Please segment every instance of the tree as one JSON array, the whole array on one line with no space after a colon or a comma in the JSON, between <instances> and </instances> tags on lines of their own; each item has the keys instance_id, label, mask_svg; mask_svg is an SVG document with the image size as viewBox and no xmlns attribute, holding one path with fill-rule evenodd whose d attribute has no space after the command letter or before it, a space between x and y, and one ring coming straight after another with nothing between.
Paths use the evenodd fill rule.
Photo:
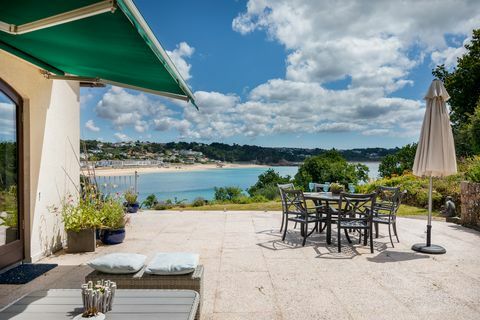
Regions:
<instances>
[{"instance_id":1,"label":"tree","mask_svg":"<svg viewBox=\"0 0 480 320\"><path fill-rule=\"evenodd\" d=\"M444 65L437 66L435 70L431 73L444 82L445 86L451 97L448 102L451 108L450 118L452 122L457 151L458 155L468 155L474 153L470 145L466 143L468 130L464 127L470 125L471 118L480 102L480 29L473 30L472 40L470 44L465 45L467 52L461 57L457 59L457 66L452 72L448 71Z\"/></svg>"},{"instance_id":2,"label":"tree","mask_svg":"<svg viewBox=\"0 0 480 320\"><path fill-rule=\"evenodd\" d=\"M390 177L393 175L402 175L406 171L410 171L412 170L417 147L417 144L408 144L400 149L394 154L385 156L382 160L379 166L379 172L381 177Z\"/></svg>"},{"instance_id":3,"label":"tree","mask_svg":"<svg viewBox=\"0 0 480 320\"><path fill-rule=\"evenodd\" d=\"M258 176L258 181L246 191L252 196L259 190L270 186L276 186L277 184L281 184L288 183L291 181L291 177L287 175L286 177L283 177L277 172L273 169L268 169L268 170Z\"/></svg>"},{"instance_id":4,"label":"tree","mask_svg":"<svg viewBox=\"0 0 480 320\"><path fill-rule=\"evenodd\" d=\"M214 196L215 200L220 201L232 201L237 199L242 196L242 190L238 187L230 186L226 186L228 187L215 187L214 190L215 194Z\"/></svg>"},{"instance_id":5,"label":"tree","mask_svg":"<svg viewBox=\"0 0 480 320\"><path fill-rule=\"evenodd\" d=\"M308 189L308 183L313 182L323 183L324 182L338 182L344 185L351 183L357 184L361 181L368 182L368 167L362 164L354 164L348 163L338 151L334 150L330 150L319 155L307 158L299 168L298 172L295 176L295 184L304 189Z\"/></svg>"}]
</instances>

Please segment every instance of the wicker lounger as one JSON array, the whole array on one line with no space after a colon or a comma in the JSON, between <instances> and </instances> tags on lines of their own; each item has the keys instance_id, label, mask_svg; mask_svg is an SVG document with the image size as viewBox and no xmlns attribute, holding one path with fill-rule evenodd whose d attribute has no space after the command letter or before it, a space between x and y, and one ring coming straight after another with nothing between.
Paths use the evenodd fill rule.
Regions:
<instances>
[{"instance_id":1,"label":"wicker lounger","mask_svg":"<svg viewBox=\"0 0 480 320\"><path fill-rule=\"evenodd\" d=\"M89 274L85 277L86 282L90 281L95 282L99 280L110 280L116 282L117 288L120 289L182 289L193 290L199 293L200 297L200 303L195 318L196 320L200 320L200 315L203 298L203 277L204 269L202 265L198 265L194 272L192 273L181 275L152 275L144 273L144 268L137 273L133 274L111 274L94 271Z\"/></svg>"}]
</instances>

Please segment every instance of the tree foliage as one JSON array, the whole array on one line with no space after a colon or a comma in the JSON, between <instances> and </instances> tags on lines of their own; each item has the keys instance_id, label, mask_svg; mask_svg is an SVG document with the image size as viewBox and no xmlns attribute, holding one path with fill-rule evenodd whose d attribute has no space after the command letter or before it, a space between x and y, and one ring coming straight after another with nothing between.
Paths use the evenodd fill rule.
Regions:
<instances>
[{"instance_id":1,"label":"tree foliage","mask_svg":"<svg viewBox=\"0 0 480 320\"><path fill-rule=\"evenodd\" d=\"M230 186L226 186L228 187L215 187L214 189L214 193L215 191L214 197L216 201L234 201L241 197L242 195L242 191L243 190L238 187Z\"/></svg>"},{"instance_id":2,"label":"tree foliage","mask_svg":"<svg viewBox=\"0 0 480 320\"><path fill-rule=\"evenodd\" d=\"M295 176L295 184L304 189L308 189L308 183L313 182L321 183L324 182L338 182L344 185L351 183L357 184L361 181L368 182L368 167L362 164L354 164L348 163L338 151L334 150L330 150L319 155L307 158L299 168L298 172Z\"/></svg>"},{"instance_id":3,"label":"tree foliage","mask_svg":"<svg viewBox=\"0 0 480 320\"><path fill-rule=\"evenodd\" d=\"M397 151L395 154L389 155L383 158L379 166L379 173L381 177L390 177L394 175L402 175L406 171L411 171L413 167L414 160L417 147L417 144L408 144Z\"/></svg>"},{"instance_id":4,"label":"tree foliage","mask_svg":"<svg viewBox=\"0 0 480 320\"><path fill-rule=\"evenodd\" d=\"M457 60L457 65L451 72L443 65L438 66L432 71L433 75L443 81L450 96L449 104L451 108L450 118L453 125L455 139L456 143L457 153L461 155L467 155L477 153L471 144L473 138L475 143L479 143L480 139L475 128L478 124L478 115L476 115L476 109L480 108L480 29L474 30L471 43L465 45L467 52ZM473 121L477 121L475 126L469 126Z\"/></svg>"},{"instance_id":5,"label":"tree foliage","mask_svg":"<svg viewBox=\"0 0 480 320\"><path fill-rule=\"evenodd\" d=\"M250 196L254 197L255 196L263 196L268 199L272 200L278 196L277 184L281 184L288 183L292 180L290 176L283 177L277 172L273 169L269 169L258 176L258 181L252 186L247 190Z\"/></svg>"}]
</instances>

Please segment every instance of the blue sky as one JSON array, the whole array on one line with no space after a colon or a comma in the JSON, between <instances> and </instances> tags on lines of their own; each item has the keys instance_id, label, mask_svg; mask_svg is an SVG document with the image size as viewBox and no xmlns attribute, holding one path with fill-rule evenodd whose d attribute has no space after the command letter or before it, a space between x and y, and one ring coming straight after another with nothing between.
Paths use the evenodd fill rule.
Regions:
<instances>
[{"instance_id":1,"label":"blue sky","mask_svg":"<svg viewBox=\"0 0 480 320\"><path fill-rule=\"evenodd\" d=\"M125 140L222 142L271 146L338 148L371 147L393 147L416 141L423 116L423 95L432 80L431 70L436 64L444 63L450 68L455 65L456 57L461 55L472 29L480 27L480 10L474 1L413 2L349 1L338 3L323 1L252 0L248 1L176 1L166 2L135 0L136 5L194 92L201 111L197 111L190 105L122 88L82 89L81 125L83 138L111 141Z\"/></svg>"}]
</instances>

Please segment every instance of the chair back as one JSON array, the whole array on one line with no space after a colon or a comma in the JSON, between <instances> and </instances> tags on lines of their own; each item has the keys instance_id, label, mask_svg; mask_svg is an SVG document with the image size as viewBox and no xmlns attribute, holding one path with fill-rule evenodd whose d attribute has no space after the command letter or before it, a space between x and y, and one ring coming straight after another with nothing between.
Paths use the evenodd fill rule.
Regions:
<instances>
[{"instance_id":1,"label":"chair back","mask_svg":"<svg viewBox=\"0 0 480 320\"><path fill-rule=\"evenodd\" d=\"M325 184L315 183L314 184L313 191L316 192L324 192L324 189L323 191Z\"/></svg>"},{"instance_id":2,"label":"chair back","mask_svg":"<svg viewBox=\"0 0 480 320\"><path fill-rule=\"evenodd\" d=\"M379 186L376 191L378 200L374 208L378 211L389 211L389 215L395 215L400 205L401 200L403 195L400 191L400 187L393 187Z\"/></svg>"},{"instance_id":3,"label":"chair back","mask_svg":"<svg viewBox=\"0 0 480 320\"><path fill-rule=\"evenodd\" d=\"M303 191L299 190L292 190L284 189L283 191L285 199L285 209L287 214L295 214L305 216L308 216L306 202L304 196Z\"/></svg>"},{"instance_id":4,"label":"chair back","mask_svg":"<svg viewBox=\"0 0 480 320\"><path fill-rule=\"evenodd\" d=\"M376 199L376 193L362 194L353 194L342 192L340 196L339 211L339 219L350 217L352 218L355 217L362 216L368 219L370 219L372 215L373 209L375 207Z\"/></svg>"},{"instance_id":5,"label":"chair back","mask_svg":"<svg viewBox=\"0 0 480 320\"><path fill-rule=\"evenodd\" d=\"M277 184L277 188L278 187L281 199L282 206L282 210L285 214L286 209L285 202L285 196L283 191L286 190L294 190L294 186L293 183L289 183L285 184Z\"/></svg>"}]
</instances>

